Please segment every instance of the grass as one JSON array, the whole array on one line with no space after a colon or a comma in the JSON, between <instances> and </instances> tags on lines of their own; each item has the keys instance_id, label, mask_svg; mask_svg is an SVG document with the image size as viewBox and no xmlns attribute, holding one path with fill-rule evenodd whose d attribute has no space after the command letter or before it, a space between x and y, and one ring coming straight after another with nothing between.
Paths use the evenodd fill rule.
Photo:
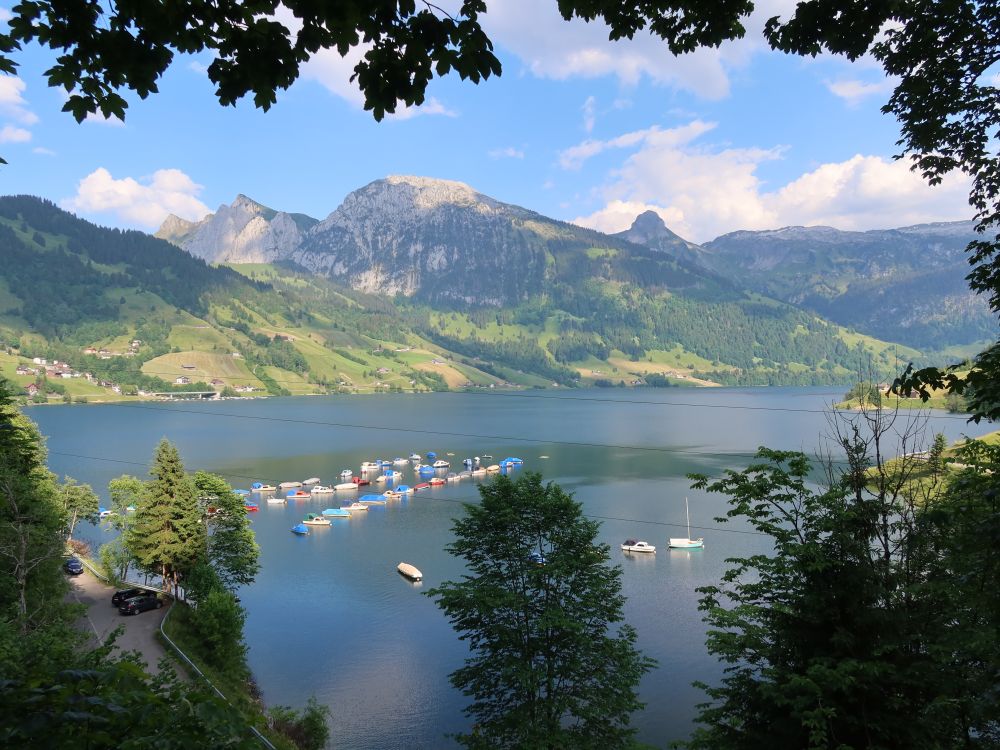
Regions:
<instances>
[{"instance_id":1,"label":"grass","mask_svg":"<svg viewBox=\"0 0 1000 750\"><path fill-rule=\"evenodd\" d=\"M256 387L264 386L249 370L244 360L232 357L230 353L215 353L200 351L185 351L174 353L169 353L147 361L142 365L142 370L145 374L159 377L169 382L182 375L189 377L194 382L201 380L207 383L216 378L224 380L226 385L252 385ZM193 365L193 369L183 368L184 364Z\"/></svg>"}]
</instances>

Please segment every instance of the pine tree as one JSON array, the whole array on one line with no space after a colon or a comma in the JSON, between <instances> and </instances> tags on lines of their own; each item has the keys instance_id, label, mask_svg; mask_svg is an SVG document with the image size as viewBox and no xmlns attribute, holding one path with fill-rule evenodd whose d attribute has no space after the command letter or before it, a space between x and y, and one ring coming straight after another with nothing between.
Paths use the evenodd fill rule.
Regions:
<instances>
[{"instance_id":1,"label":"pine tree","mask_svg":"<svg viewBox=\"0 0 1000 750\"><path fill-rule=\"evenodd\" d=\"M127 533L126 544L134 555L139 567L148 572L161 576L164 587L173 586L176 591L181 576L205 557L205 528L200 514L194 485L186 474L177 449L164 438L157 447L151 472L152 480L147 483L145 494L135 513L135 518Z\"/></svg>"}]
</instances>

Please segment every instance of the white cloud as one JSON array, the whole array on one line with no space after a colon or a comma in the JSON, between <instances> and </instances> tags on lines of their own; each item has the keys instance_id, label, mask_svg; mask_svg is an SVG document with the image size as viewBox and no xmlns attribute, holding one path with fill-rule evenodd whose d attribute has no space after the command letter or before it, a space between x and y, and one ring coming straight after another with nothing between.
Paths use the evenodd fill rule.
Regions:
<instances>
[{"instance_id":1,"label":"white cloud","mask_svg":"<svg viewBox=\"0 0 1000 750\"><path fill-rule=\"evenodd\" d=\"M585 101L582 107L583 115L583 130L588 133L592 132L595 124L596 116L596 101L595 97L591 95Z\"/></svg>"},{"instance_id":2,"label":"white cloud","mask_svg":"<svg viewBox=\"0 0 1000 750\"><path fill-rule=\"evenodd\" d=\"M951 177L935 188L929 186L903 162L875 156L856 155L846 161L823 164L783 186L768 190L756 172L764 162L782 158L784 148L727 148L693 144L699 129L691 129L691 137L651 128L631 144L635 149L609 177L608 181L598 192L604 205L593 213L575 218L575 223L609 232L625 230L638 213L652 209L661 215L673 230L687 239L702 242L736 229L769 229L792 225L828 225L850 231L971 218L967 202L969 180L960 176Z\"/></svg>"},{"instance_id":3,"label":"white cloud","mask_svg":"<svg viewBox=\"0 0 1000 750\"><path fill-rule=\"evenodd\" d=\"M30 141L32 136L31 132L25 129L16 127L10 125L6 125L0 129L0 143L22 143Z\"/></svg>"},{"instance_id":4,"label":"white cloud","mask_svg":"<svg viewBox=\"0 0 1000 750\"><path fill-rule=\"evenodd\" d=\"M36 154L48 156L55 156L56 152L48 148L37 146L32 149L32 152Z\"/></svg>"},{"instance_id":5,"label":"white cloud","mask_svg":"<svg viewBox=\"0 0 1000 750\"><path fill-rule=\"evenodd\" d=\"M330 92L358 109L364 109L364 96L357 84L350 80L356 66L368 47L360 46L351 50L343 57L334 49L320 50L301 66L301 78L318 83ZM387 114L386 119L405 120L422 115L439 115L453 117L458 114L434 97L428 97L421 106L401 106L395 113Z\"/></svg>"},{"instance_id":6,"label":"white cloud","mask_svg":"<svg viewBox=\"0 0 1000 750\"><path fill-rule=\"evenodd\" d=\"M0 7L0 22L6 22L12 19L13 16L9 9Z\"/></svg>"},{"instance_id":7,"label":"white cloud","mask_svg":"<svg viewBox=\"0 0 1000 750\"><path fill-rule=\"evenodd\" d=\"M671 54L665 42L646 31L638 32L632 40L608 41L609 27L602 21L587 23L577 19L567 22L560 15L555 3L538 3L533 0L494 0L483 18L484 28L496 44L515 54L534 76L559 80L575 77L590 78L613 76L624 86L634 86L644 77L657 84L687 91L706 99L719 99L729 94L729 71L746 65L753 53L768 49L760 33L766 18L794 10L796 0L767 0L757 3L753 15L744 23L748 31L743 39L728 43L719 48L702 48L692 53L678 56Z\"/></svg>"},{"instance_id":8,"label":"white cloud","mask_svg":"<svg viewBox=\"0 0 1000 750\"><path fill-rule=\"evenodd\" d=\"M30 126L38 122L38 117L28 108L27 103L23 96L26 86L25 82L16 76L8 75L0 75L0 114L21 124Z\"/></svg>"},{"instance_id":9,"label":"white cloud","mask_svg":"<svg viewBox=\"0 0 1000 750\"><path fill-rule=\"evenodd\" d=\"M190 60L187 65L188 69L195 73L203 76L207 76L208 70L208 66L197 60Z\"/></svg>"},{"instance_id":10,"label":"white cloud","mask_svg":"<svg viewBox=\"0 0 1000 750\"><path fill-rule=\"evenodd\" d=\"M848 79L834 81L826 81L825 84L829 91L838 97L845 100L849 106L856 106L863 100L874 95L884 95L891 91L892 85L888 80L872 83Z\"/></svg>"},{"instance_id":11,"label":"white cloud","mask_svg":"<svg viewBox=\"0 0 1000 750\"><path fill-rule=\"evenodd\" d=\"M106 117L101 112L88 113L83 122L94 123L100 125L111 127L125 127L124 121L116 116Z\"/></svg>"},{"instance_id":12,"label":"white cloud","mask_svg":"<svg viewBox=\"0 0 1000 750\"><path fill-rule=\"evenodd\" d=\"M497 159L506 158L523 159L525 155L524 151L511 146L507 146L509 147L493 149L488 152L489 158Z\"/></svg>"},{"instance_id":13,"label":"white cloud","mask_svg":"<svg viewBox=\"0 0 1000 750\"><path fill-rule=\"evenodd\" d=\"M163 169L139 180L128 177L116 179L104 168L99 168L79 181L76 195L60 202L66 209L87 214L111 213L126 224L138 225L144 228L157 228L170 213L192 220L199 219L211 211L196 197L203 188L183 172L176 169Z\"/></svg>"},{"instance_id":14,"label":"white cloud","mask_svg":"<svg viewBox=\"0 0 1000 750\"><path fill-rule=\"evenodd\" d=\"M667 130L663 130L656 126L623 134L612 139L604 140L589 139L566 149L558 154L558 160L561 167L568 170L579 170L587 160L607 150L614 149L628 148L644 142L661 146L674 146L689 142L703 133L714 128L715 124L695 120L687 125Z\"/></svg>"}]
</instances>

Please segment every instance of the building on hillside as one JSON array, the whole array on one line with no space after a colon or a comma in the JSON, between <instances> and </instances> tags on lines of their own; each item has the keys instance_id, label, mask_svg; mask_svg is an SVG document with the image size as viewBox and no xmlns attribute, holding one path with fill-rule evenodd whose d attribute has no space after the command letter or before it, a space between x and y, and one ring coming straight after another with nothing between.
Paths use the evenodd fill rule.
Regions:
<instances>
[{"instance_id":1,"label":"building on hillside","mask_svg":"<svg viewBox=\"0 0 1000 750\"><path fill-rule=\"evenodd\" d=\"M180 376L174 379L174 384L181 385L189 384L192 382L190 378L186 376Z\"/></svg>"},{"instance_id":2,"label":"building on hillside","mask_svg":"<svg viewBox=\"0 0 1000 750\"><path fill-rule=\"evenodd\" d=\"M29 397L34 397L39 391L39 387L34 383L29 383L25 389L26 392Z\"/></svg>"},{"instance_id":3,"label":"building on hillside","mask_svg":"<svg viewBox=\"0 0 1000 750\"><path fill-rule=\"evenodd\" d=\"M222 380L217 378L215 378L210 381L212 386L224 386L225 384L226 383Z\"/></svg>"}]
</instances>

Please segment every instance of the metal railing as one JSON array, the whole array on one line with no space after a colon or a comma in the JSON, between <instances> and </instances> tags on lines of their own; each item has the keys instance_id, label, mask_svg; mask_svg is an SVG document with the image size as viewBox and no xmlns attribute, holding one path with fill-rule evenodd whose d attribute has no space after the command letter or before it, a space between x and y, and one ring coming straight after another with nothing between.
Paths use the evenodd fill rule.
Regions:
<instances>
[{"instance_id":1,"label":"metal railing","mask_svg":"<svg viewBox=\"0 0 1000 750\"><path fill-rule=\"evenodd\" d=\"M236 711L235 707L228 699L174 641L165 633L164 626L174 607L170 606L160 623L159 628L160 633L165 642L169 645L180 659L211 688L214 693ZM108 584L113 583L91 563L85 556L79 554L75 555L91 573ZM249 729L254 733L259 741L269 750L278 750L253 724L248 724ZM143 583L133 582L125 580L121 582L129 587L153 591L171 596L169 593ZM178 604L175 599L174 605Z\"/></svg>"}]
</instances>

